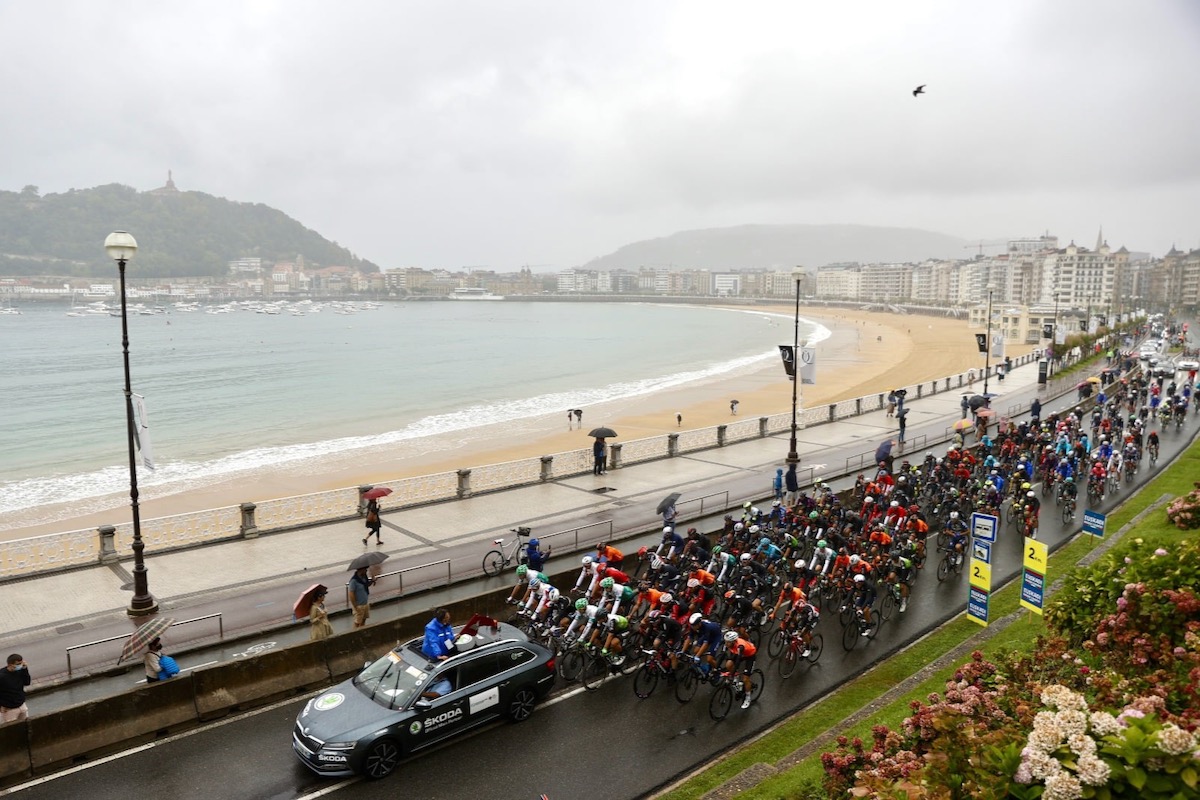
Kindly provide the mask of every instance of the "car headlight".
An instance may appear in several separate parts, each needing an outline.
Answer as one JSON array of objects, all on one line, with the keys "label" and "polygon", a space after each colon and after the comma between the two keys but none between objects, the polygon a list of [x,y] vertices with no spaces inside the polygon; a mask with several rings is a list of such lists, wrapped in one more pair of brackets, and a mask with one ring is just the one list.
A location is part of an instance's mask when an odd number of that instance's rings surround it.
[{"label": "car headlight", "polygon": [[322,746],[322,750],[329,751],[348,751],[353,749],[357,745],[357,741],[343,741],[341,742],[327,742]]}]

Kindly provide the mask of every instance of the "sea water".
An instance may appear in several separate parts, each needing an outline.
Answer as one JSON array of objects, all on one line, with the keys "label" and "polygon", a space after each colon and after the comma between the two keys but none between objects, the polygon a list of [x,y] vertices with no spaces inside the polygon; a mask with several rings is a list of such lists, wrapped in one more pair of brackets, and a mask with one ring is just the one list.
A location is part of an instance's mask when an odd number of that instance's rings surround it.
[{"label": "sea water", "polygon": [[[133,393],[144,395],[155,471],[139,468],[139,485],[206,486],[242,470],[268,468],[379,445],[427,440],[484,426],[584,408],[600,403],[643,395],[761,367],[792,339],[792,320],[758,311],[649,304],[504,302],[398,302],[350,313],[300,306],[273,315],[242,309],[227,313],[131,314],[128,318]],[[0,317],[0,513],[20,511],[48,503],[77,502],[129,489],[120,318],[103,314],[69,318],[65,306],[25,307],[24,314]],[[829,332],[802,321],[800,337],[818,339]]]}]

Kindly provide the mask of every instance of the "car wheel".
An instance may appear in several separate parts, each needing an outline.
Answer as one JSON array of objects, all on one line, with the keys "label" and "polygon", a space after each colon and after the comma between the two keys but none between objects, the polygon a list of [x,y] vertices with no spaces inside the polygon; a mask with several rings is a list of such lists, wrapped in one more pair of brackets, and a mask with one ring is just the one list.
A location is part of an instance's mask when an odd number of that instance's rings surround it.
[{"label": "car wheel", "polygon": [[392,739],[384,738],[378,740],[371,745],[367,751],[363,763],[363,773],[368,779],[375,780],[381,779],[392,773],[400,760],[400,749]]},{"label": "car wheel", "polygon": [[536,702],[536,694],[531,688],[523,688],[515,694],[509,706],[508,715],[513,722],[521,722],[529,718],[533,712]]}]

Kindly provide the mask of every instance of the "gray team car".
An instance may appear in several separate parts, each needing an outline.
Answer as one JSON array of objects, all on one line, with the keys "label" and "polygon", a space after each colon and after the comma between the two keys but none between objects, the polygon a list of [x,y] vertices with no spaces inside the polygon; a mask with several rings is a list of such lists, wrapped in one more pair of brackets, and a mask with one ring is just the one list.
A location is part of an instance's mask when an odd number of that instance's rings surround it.
[{"label": "gray team car", "polygon": [[329,776],[360,774],[372,779],[383,778],[394,770],[401,758],[503,716],[519,723],[530,716],[536,703],[548,694],[556,678],[553,652],[532,640],[516,627],[477,616],[457,631],[459,652],[442,662],[430,661],[421,651],[422,638],[397,646],[354,677],[325,691],[308,702],[297,718],[293,731],[292,749],[304,764],[319,774]]}]

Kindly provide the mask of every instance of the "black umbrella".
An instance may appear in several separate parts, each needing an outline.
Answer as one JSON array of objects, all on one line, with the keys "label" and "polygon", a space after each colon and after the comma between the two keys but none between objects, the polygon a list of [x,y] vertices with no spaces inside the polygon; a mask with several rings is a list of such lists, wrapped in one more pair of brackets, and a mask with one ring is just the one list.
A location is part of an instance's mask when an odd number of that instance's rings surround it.
[{"label": "black umbrella", "polygon": [[608,427],[602,427],[593,428],[589,433],[588,436],[599,438],[608,438],[617,437],[618,435],[614,430]]},{"label": "black umbrella", "polygon": [[378,551],[372,551],[358,556],[350,564],[348,569],[352,571],[369,567],[382,562],[388,558],[388,554]]},{"label": "black umbrella", "polygon": [[675,504],[675,503],[682,494],[678,492],[673,492],[662,499],[656,508],[656,513],[661,514],[669,507]]},{"label": "black umbrella", "polygon": [[971,409],[977,409],[987,404],[987,398],[982,395],[975,395],[970,398],[968,402]]},{"label": "black umbrella", "polygon": [[875,453],[875,461],[877,462],[885,461],[890,456],[894,443],[892,440],[886,440],[879,445]]}]

